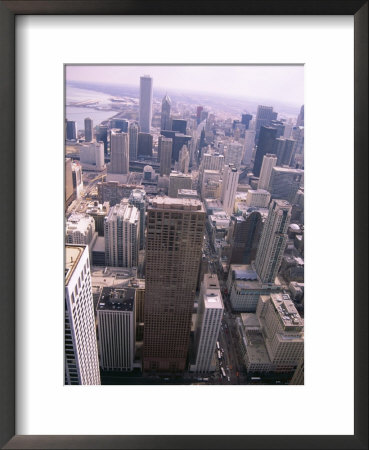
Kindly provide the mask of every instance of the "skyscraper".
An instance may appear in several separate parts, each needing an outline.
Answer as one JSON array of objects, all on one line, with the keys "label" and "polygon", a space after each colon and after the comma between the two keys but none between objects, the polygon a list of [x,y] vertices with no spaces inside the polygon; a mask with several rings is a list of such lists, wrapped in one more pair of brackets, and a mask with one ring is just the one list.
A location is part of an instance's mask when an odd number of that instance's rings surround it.
[{"label": "skyscraper", "polygon": [[87,142],[91,142],[93,138],[93,122],[91,118],[86,118],[84,119],[85,133],[85,141]]},{"label": "skyscraper", "polygon": [[206,373],[210,371],[212,361],[216,348],[216,343],[219,334],[224,308],[223,302],[218,279],[217,274],[205,274],[201,288],[195,332],[195,342],[196,356],[195,371],[199,373]]},{"label": "skyscraper", "polygon": [[144,250],[145,240],[145,223],[146,197],[146,193],[144,189],[134,189],[131,193],[129,199],[129,203],[134,206],[139,210],[140,216],[140,237],[139,241],[140,243],[139,248]]},{"label": "skyscraper", "polygon": [[97,306],[97,322],[98,326],[100,365],[103,370],[132,371],[135,353],[135,290],[130,288],[114,289],[104,287],[101,296]]},{"label": "skyscraper", "polygon": [[177,164],[176,162],[177,168],[177,170],[185,174],[189,173],[188,172],[189,164],[190,157],[188,149],[186,145],[184,145],[180,151],[179,154],[179,158]]},{"label": "skyscraper", "polygon": [[235,165],[236,169],[240,167],[243,155],[244,148],[243,145],[238,142],[232,142],[227,145],[227,148],[225,152],[225,164],[231,164]]},{"label": "skyscraper", "polygon": [[179,189],[191,189],[192,185],[192,179],[191,175],[174,171],[170,173],[169,182],[169,186],[168,193],[169,197],[176,198],[177,198]]},{"label": "skyscraper", "polygon": [[296,124],[297,127],[301,126],[304,127],[304,105],[302,105],[300,111],[300,112],[297,119]]},{"label": "skyscraper", "polygon": [[224,167],[222,187],[221,194],[221,201],[223,205],[224,211],[229,215],[233,213],[234,206],[234,202],[237,189],[239,176],[239,171],[238,173],[237,168],[232,165],[228,165]]},{"label": "skyscraper", "polygon": [[168,95],[166,94],[162,100],[161,115],[161,130],[170,130],[171,128],[170,117],[171,105],[171,101]]},{"label": "skyscraper", "polygon": [[140,224],[139,219],[140,214],[137,208],[123,200],[120,204],[111,208],[108,215],[105,219],[104,231],[105,241],[105,260],[107,266],[124,267],[137,267],[138,263],[139,233]]},{"label": "skyscraper", "polygon": [[172,145],[173,141],[171,138],[167,138],[163,136],[159,136],[159,144],[160,162],[160,176],[169,175],[170,175],[171,170],[172,150]]},{"label": "skyscraper", "polygon": [[186,134],[187,125],[187,121],[182,119],[172,119],[172,130],[184,134]]},{"label": "skyscraper", "polygon": [[249,166],[250,166],[252,158],[253,151],[255,144],[255,131],[250,129],[245,131],[245,135],[244,154],[243,159],[242,161],[244,165]]},{"label": "skyscraper", "polygon": [[250,121],[251,121],[253,116],[250,114],[242,114],[242,116],[241,123],[245,125],[245,129],[248,130],[249,128]]},{"label": "skyscraper", "polygon": [[152,155],[153,140],[153,136],[149,133],[139,132],[138,134],[138,138],[137,155],[143,157],[147,156],[151,157]]},{"label": "skyscraper", "polygon": [[298,191],[303,181],[303,177],[304,171],[300,169],[296,169],[285,167],[279,167],[277,166],[272,169],[272,172],[268,189],[271,194],[272,198],[286,200],[291,203],[293,202]]},{"label": "skyscraper", "polygon": [[279,270],[287,241],[287,232],[290,221],[292,207],[286,200],[272,200],[269,207],[269,213],[265,223],[256,256],[255,265],[255,269],[262,283],[273,284]]},{"label": "skyscraper", "polygon": [[113,128],[118,129],[122,132],[127,133],[129,124],[128,120],[120,118],[112,118],[110,122],[110,127]]},{"label": "skyscraper", "polygon": [[260,130],[262,126],[266,126],[270,123],[269,122],[276,119],[276,115],[273,111],[273,107],[269,106],[267,106],[259,105],[257,109],[256,121],[255,130],[256,133],[255,142],[258,143],[258,141]]},{"label": "skyscraper", "polygon": [[199,200],[191,199],[175,199],[167,197],[155,197],[148,209],[146,253],[146,291],[144,313],[145,326],[144,331],[143,364],[144,371],[173,372],[182,372],[186,367],[186,361],[189,345],[191,325],[191,319],[195,296],[197,278],[202,250],[205,222],[205,211],[203,205]]},{"label": "skyscraper", "polygon": [[287,139],[280,137],[275,140],[275,147],[274,152],[277,157],[277,165],[280,166],[286,165],[288,166],[292,164],[294,160],[295,146],[296,141],[292,139]]},{"label": "skyscraper", "polygon": [[258,189],[268,190],[272,171],[273,167],[275,167],[277,163],[277,156],[273,154],[269,154],[264,155],[258,184]]},{"label": "skyscraper", "polygon": [[274,144],[277,132],[276,128],[268,127],[263,125],[260,130],[260,134],[256,151],[255,155],[255,159],[253,169],[253,174],[258,177],[260,174],[261,167],[263,160],[264,155],[268,153],[272,154],[274,149]]},{"label": "skyscraper", "polygon": [[68,121],[67,119],[66,126],[66,139],[69,140],[76,140],[77,138],[77,126],[75,121]]},{"label": "skyscraper", "polygon": [[150,133],[152,116],[152,107],[153,85],[153,79],[149,75],[145,75],[140,78],[140,92],[139,115],[139,120],[141,131],[145,133]]},{"label": "skyscraper", "polygon": [[138,150],[138,134],[140,130],[139,126],[136,122],[132,122],[129,126],[129,161],[133,161],[137,160]]},{"label": "skyscraper", "polygon": [[73,245],[65,244],[65,343],[65,384],[71,385],[101,385],[95,325],[89,256],[87,246],[81,245]]},{"label": "skyscraper", "polygon": [[116,174],[129,174],[129,141],[128,134],[121,132],[117,130],[113,129],[111,132],[111,160],[109,172]]}]

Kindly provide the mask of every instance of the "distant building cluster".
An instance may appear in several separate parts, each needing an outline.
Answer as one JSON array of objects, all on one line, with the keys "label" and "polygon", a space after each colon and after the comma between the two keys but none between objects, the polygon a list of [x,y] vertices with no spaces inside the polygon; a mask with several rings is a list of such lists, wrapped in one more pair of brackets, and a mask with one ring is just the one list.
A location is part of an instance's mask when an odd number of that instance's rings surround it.
[{"label": "distant building cluster", "polygon": [[76,121],[65,120],[65,384],[105,384],[106,377],[117,376],[121,385],[132,376],[145,380],[165,382],[176,379],[213,384],[304,384],[304,106],[294,115],[276,111],[274,106],[263,105],[233,113],[223,110],[222,106],[191,104],[173,94],[157,95],[151,75],[143,75],[139,81],[139,98],[118,109],[111,119],[95,124],[90,117],[85,117],[83,130],[78,129]]}]

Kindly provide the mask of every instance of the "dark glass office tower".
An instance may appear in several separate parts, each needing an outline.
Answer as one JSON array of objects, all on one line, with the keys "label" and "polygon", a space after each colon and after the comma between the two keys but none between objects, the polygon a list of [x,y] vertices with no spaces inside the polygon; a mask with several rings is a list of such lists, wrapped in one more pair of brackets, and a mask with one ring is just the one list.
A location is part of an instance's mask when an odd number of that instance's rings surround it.
[{"label": "dark glass office tower", "polygon": [[262,126],[260,130],[259,142],[256,151],[254,165],[253,170],[253,174],[258,177],[260,173],[264,155],[268,153],[273,153],[277,131],[277,129],[272,127]]}]

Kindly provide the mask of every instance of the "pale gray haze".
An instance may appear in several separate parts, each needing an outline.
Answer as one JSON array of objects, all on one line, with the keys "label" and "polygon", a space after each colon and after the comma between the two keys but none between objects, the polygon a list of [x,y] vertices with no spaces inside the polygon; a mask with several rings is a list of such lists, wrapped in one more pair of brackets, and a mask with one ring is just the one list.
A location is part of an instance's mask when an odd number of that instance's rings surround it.
[{"label": "pale gray haze", "polygon": [[176,91],[190,91],[224,95],[261,100],[274,100],[298,106],[304,103],[304,67],[300,65],[256,65],[234,66],[192,66],[174,65],[162,66],[155,65],[149,66],[129,66],[104,65],[96,66],[92,65],[80,66],[68,65],[66,69],[66,81],[72,81],[106,83],[139,86],[139,76],[147,74],[154,78],[154,87]]}]

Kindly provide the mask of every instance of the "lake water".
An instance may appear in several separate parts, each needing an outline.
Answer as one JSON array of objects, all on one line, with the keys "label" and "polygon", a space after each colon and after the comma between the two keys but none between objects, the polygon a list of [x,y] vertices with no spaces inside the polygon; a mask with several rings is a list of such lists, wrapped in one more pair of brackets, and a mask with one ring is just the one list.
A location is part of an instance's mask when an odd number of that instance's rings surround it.
[{"label": "lake water", "polygon": [[[77,130],[84,129],[84,118],[90,117],[93,121],[93,126],[95,126],[117,114],[118,111],[109,109],[101,111],[97,110],[92,107],[86,107],[66,106],[66,117],[68,120],[77,121]],[[71,87],[67,85],[66,88],[66,105],[72,102],[78,102],[90,100],[97,101],[100,107],[109,107],[111,103],[110,100],[113,96],[111,95],[100,92]]]}]

